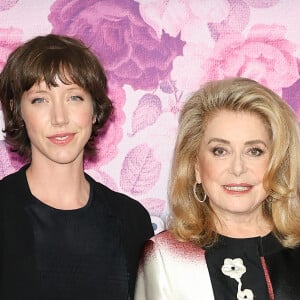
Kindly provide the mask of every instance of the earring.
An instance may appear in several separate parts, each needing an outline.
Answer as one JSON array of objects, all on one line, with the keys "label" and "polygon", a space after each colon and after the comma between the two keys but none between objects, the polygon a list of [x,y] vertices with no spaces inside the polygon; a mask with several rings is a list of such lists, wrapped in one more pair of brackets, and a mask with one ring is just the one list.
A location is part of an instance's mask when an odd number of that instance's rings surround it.
[{"label": "earring", "polygon": [[266,198],[266,202],[269,204],[272,204],[273,200],[274,199],[270,196]]},{"label": "earring", "polygon": [[196,181],[193,186],[193,192],[194,196],[198,202],[202,203],[206,201],[207,200],[207,196],[204,192],[204,196],[203,199],[200,199],[197,194],[197,187],[198,183]]}]

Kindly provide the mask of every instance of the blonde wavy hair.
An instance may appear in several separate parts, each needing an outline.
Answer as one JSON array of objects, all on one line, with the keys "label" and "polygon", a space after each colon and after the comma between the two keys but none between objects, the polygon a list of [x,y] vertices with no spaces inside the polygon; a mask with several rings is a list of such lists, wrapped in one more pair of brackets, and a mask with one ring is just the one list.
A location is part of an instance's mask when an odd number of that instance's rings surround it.
[{"label": "blonde wavy hair", "polygon": [[[214,220],[214,213],[211,208],[208,201],[201,203],[194,197],[193,186],[196,180],[195,175],[195,166],[199,152],[199,148],[207,123],[213,114],[221,110],[253,113],[261,118],[270,132],[272,144],[271,157],[267,172],[264,177],[264,186],[268,188],[270,194],[263,204],[263,213],[273,224],[273,232],[283,246],[292,248],[300,244],[300,205],[299,198],[300,166],[300,137],[298,120],[292,109],[277,94],[253,80],[242,78],[233,78],[208,82],[186,102],[181,112],[177,140],[175,145],[169,190],[170,208],[171,213],[169,221],[168,228],[179,241],[191,241],[201,246],[211,246],[218,240]],[[204,197],[203,191],[199,191],[199,197]]]}]

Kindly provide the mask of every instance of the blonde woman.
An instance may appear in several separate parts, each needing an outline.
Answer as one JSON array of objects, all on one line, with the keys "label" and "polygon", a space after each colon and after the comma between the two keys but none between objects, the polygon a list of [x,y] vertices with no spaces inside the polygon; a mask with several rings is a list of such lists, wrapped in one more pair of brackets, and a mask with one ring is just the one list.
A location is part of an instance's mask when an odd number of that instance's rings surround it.
[{"label": "blonde woman", "polygon": [[299,191],[300,165],[300,141],[298,121],[290,107],[274,92],[254,81],[243,78],[234,78],[207,83],[187,101],[181,113],[178,135],[174,155],[170,186],[170,208],[171,214],[168,230],[152,238],[146,245],[141,261],[136,290],[135,299],[159,300],[232,299],[300,299],[300,287],[298,278],[300,274],[300,214]]}]

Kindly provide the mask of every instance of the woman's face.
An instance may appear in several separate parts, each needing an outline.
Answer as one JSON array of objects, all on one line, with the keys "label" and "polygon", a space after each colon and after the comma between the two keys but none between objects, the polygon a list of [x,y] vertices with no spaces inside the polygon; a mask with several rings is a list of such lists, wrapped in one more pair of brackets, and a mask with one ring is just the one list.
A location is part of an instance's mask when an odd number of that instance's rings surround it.
[{"label": "woman's face", "polygon": [[195,167],[197,183],[202,183],[205,192],[209,198],[210,205],[219,218],[225,218],[237,216],[262,216],[262,203],[269,194],[263,185],[263,179],[269,164],[271,149],[271,141],[266,126],[263,122],[257,115],[245,112],[233,112],[224,110],[219,112],[209,120],[200,145],[200,149],[198,157],[198,161]]},{"label": "woman's face", "polygon": [[28,91],[24,92],[21,101],[21,112],[31,144],[32,156],[32,162],[43,162],[61,164],[67,164],[75,162],[82,163],[83,158],[84,148],[90,137],[93,123],[95,119],[93,111],[93,104],[90,94],[76,84],[65,84],[57,79],[58,86],[49,88],[43,80],[40,84],[33,85]]}]

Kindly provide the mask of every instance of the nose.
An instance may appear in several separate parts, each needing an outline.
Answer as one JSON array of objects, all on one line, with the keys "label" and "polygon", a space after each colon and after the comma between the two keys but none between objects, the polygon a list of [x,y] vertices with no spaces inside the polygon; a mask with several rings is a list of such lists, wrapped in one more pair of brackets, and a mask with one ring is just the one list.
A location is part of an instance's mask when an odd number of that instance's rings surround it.
[{"label": "nose", "polygon": [[61,126],[66,124],[69,122],[67,110],[64,104],[60,101],[55,101],[57,102],[53,102],[51,113],[51,124],[54,126]]},{"label": "nose", "polygon": [[231,173],[236,176],[238,177],[243,174],[246,170],[246,166],[243,158],[242,155],[238,154],[234,156],[231,163]]}]

